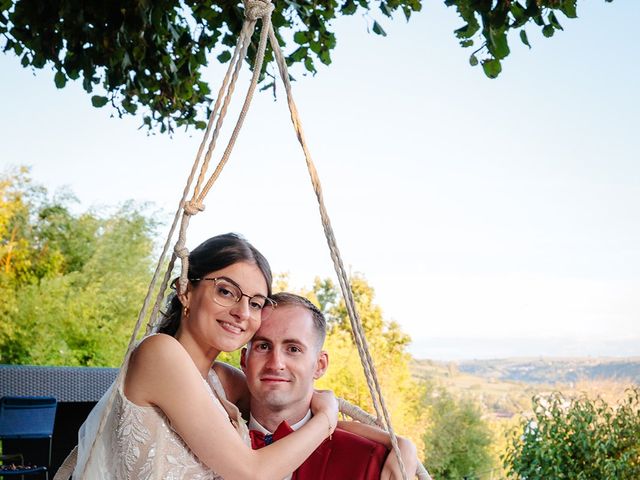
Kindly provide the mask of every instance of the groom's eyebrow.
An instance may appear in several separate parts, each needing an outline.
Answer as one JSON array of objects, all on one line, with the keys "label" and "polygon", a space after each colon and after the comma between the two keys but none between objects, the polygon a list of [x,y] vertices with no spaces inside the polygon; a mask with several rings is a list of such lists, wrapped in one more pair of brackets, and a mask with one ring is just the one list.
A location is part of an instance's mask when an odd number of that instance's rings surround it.
[{"label": "groom's eyebrow", "polygon": [[[306,344],[303,340],[299,338],[292,337],[290,338],[285,338],[279,343],[290,344],[297,344],[301,345],[306,346]],[[257,342],[262,341],[267,342],[272,344],[276,343],[274,339],[266,337],[262,335],[256,335],[252,338],[252,342]]]}]

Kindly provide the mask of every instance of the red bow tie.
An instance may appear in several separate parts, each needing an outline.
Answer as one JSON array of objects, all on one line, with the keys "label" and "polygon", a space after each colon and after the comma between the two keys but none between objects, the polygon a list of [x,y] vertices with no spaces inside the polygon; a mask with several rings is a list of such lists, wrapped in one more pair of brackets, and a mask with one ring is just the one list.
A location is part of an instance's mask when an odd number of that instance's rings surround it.
[{"label": "red bow tie", "polygon": [[250,430],[250,436],[253,449],[258,449],[270,444],[290,434],[293,430],[286,421],[282,421],[273,434],[265,434],[257,430]]}]

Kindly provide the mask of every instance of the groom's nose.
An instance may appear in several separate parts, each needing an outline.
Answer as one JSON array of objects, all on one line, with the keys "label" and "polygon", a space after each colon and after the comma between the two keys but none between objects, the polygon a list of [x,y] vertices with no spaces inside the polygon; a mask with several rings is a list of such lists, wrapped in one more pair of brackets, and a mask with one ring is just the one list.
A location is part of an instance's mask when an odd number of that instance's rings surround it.
[{"label": "groom's nose", "polygon": [[275,348],[269,353],[267,360],[267,368],[274,370],[280,370],[284,369],[284,358],[282,354],[279,349]]}]

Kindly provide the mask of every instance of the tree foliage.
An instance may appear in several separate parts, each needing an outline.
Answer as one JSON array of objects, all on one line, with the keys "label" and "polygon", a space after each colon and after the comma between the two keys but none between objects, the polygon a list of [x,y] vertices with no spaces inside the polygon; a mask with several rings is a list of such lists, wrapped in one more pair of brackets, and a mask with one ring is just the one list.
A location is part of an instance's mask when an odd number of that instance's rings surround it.
[{"label": "tree foliage", "polygon": [[[502,62],[510,53],[508,34],[512,31],[518,33],[520,41],[529,48],[531,47],[525,27],[532,23],[541,30],[544,37],[550,38],[559,30],[563,30],[558,15],[569,19],[577,18],[577,0],[465,0],[445,0],[445,5],[455,7],[465,25],[454,31],[462,47],[477,47],[468,60],[472,66],[481,64],[485,74],[490,78],[496,78],[502,71]],[[604,0],[609,3],[614,0]]]},{"label": "tree foliage", "polygon": [[[425,427],[426,419],[422,405],[425,388],[410,375],[410,356],[407,351],[410,340],[397,323],[384,318],[382,310],[375,302],[375,293],[364,277],[356,275],[351,278],[351,284],[356,304],[385,399],[395,431],[410,438],[421,448],[422,440],[421,435]],[[337,288],[330,279],[316,279],[312,291],[307,295],[320,306],[328,320],[328,334],[325,346],[330,355],[330,366],[326,374],[318,383],[319,388],[331,388],[336,394],[370,412],[374,413],[373,405],[360,359],[355,345],[345,304],[340,295]]]},{"label": "tree foliage", "polygon": [[62,365],[119,366],[149,278],[151,263],[153,223],[132,205],[126,204],[110,216],[102,217],[90,212],[72,214],[73,195],[65,194],[50,197],[44,188],[32,184],[25,169],[0,179],[0,293],[4,301],[0,305],[0,363]]},{"label": "tree foliage", "polygon": [[471,480],[481,478],[482,474],[490,472],[493,463],[491,451],[492,435],[491,427],[482,417],[482,412],[479,404],[468,398],[457,399],[443,389],[435,389],[426,398],[426,404],[429,411],[429,424],[423,438],[424,442],[424,458],[431,474],[435,478],[446,480],[458,480],[464,478]]},{"label": "tree foliage", "polygon": [[600,399],[592,400],[585,396],[567,400],[561,393],[535,397],[533,402],[534,410],[532,418],[524,419],[513,433],[509,447],[504,459],[505,468],[516,477],[529,480],[556,479],[574,479],[578,480],[601,479],[631,480],[640,478],[640,389],[636,387],[628,390],[626,397],[616,405],[612,407]]},{"label": "tree foliage", "polygon": [[[213,55],[220,62],[228,62],[243,22],[244,12],[241,2],[159,0],[155,1],[119,0],[112,2],[86,2],[82,0],[0,0],[0,48],[15,53],[24,67],[42,68],[46,65],[53,66],[55,86],[62,88],[71,80],[79,80],[96,108],[110,103],[119,115],[136,114],[141,107],[143,122],[150,130],[158,125],[161,132],[181,126],[205,127],[205,116],[210,100],[211,87],[202,77],[202,70]],[[364,13],[370,32],[386,36],[380,20],[401,11],[406,20],[423,7],[421,0],[322,0],[274,0],[273,24],[289,65],[299,64],[308,72],[316,74],[318,62],[329,65],[337,41],[331,22],[339,16]],[[577,17],[577,0],[445,0],[445,4],[455,8],[465,24],[454,32],[463,47],[479,46],[470,57],[471,65],[481,62],[486,75],[494,79],[501,71],[501,62],[509,53],[508,32],[518,30],[523,43],[530,45],[524,26],[533,21],[547,38],[562,28],[558,19],[560,13],[569,18]],[[249,50],[249,62],[256,56],[257,33]],[[263,75],[273,59],[272,52],[267,50]]]}]

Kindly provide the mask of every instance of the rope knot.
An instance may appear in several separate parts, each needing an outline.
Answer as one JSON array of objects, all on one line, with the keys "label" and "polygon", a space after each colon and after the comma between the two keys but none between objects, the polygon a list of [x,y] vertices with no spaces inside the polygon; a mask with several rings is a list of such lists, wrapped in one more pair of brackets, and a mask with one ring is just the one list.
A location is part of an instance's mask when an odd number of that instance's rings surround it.
[{"label": "rope knot", "polygon": [[250,21],[255,21],[260,18],[264,19],[270,17],[274,7],[270,0],[244,0],[245,12],[245,18]]},{"label": "rope knot", "polygon": [[204,205],[200,203],[196,203],[189,201],[185,201],[183,208],[185,214],[192,216],[202,211],[204,211],[205,207]]},{"label": "rope knot", "polygon": [[174,249],[174,251],[177,257],[181,259],[183,262],[185,258],[188,259],[189,255],[190,251],[189,253],[189,249],[183,246],[181,247],[177,245]]}]

